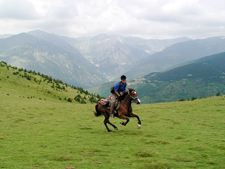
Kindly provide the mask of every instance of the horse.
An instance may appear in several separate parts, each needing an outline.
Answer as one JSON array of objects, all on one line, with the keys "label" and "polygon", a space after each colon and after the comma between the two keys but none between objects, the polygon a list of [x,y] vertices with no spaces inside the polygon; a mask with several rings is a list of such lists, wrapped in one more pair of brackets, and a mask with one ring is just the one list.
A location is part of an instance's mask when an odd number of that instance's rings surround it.
[{"label": "horse", "polygon": [[[131,103],[134,102],[137,104],[140,104],[140,99],[138,98],[138,94],[135,90],[135,89],[128,88],[128,91],[125,91],[121,97],[122,98],[123,98],[121,102],[120,100],[120,105],[119,107],[114,114],[114,116],[120,118],[120,119],[124,119],[126,120],[125,122],[121,122],[120,124],[126,126],[129,121],[129,117],[136,117],[138,121],[138,128],[142,127],[141,126],[141,122],[138,115],[134,114],[132,111]],[[105,116],[105,118],[103,122],[108,132],[109,132],[113,131],[109,129],[107,125],[107,123],[111,125],[115,130],[118,130],[118,128],[113,124],[109,121],[110,115],[110,107],[108,104],[104,105],[103,105],[99,103],[95,106],[96,113],[94,110],[94,115],[97,117],[103,115]]]}]

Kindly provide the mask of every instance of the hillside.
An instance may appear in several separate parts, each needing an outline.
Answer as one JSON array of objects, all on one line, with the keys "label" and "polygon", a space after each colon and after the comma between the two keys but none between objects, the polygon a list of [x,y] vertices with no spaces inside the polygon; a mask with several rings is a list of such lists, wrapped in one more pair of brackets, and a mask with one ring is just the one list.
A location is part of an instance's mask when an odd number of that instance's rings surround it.
[{"label": "hillside", "polygon": [[60,80],[54,79],[50,76],[47,76],[38,72],[33,71],[15,67],[13,67],[4,62],[0,62],[0,94],[6,96],[11,97],[18,100],[23,99],[42,100],[46,101],[63,102],[68,102],[76,104],[82,103],[83,104],[89,103],[93,103],[97,102],[100,98],[100,96],[91,94],[87,91],[80,87],[70,86],[66,83],[64,83]]},{"label": "hillside", "polygon": [[[166,102],[177,101],[181,99],[202,98],[206,97],[215,96],[218,92],[223,96],[225,93],[224,85],[225,83],[225,65],[224,67],[225,59],[225,53],[222,53],[214,55],[209,56],[190,62],[191,63],[186,63],[182,66],[174,68],[164,72],[157,72],[149,74],[141,78],[130,80],[128,80],[128,87],[134,87],[138,93],[142,103],[147,103]],[[89,91],[94,93],[94,92],[106,97],[109,93],[109,87],[114,83],[107,83],[90,89]]]},{"label": "hillside", "polygon": [[183,66],[178,67],[164,72],[158,73],[153,73],[145,76],[145,78],[149,80],[168,81],[176,81],[184,79],[192,80],[191,79],[201,78],[206,82],[210,82],[223,81],[225,74],[224,75],[225,69],[225,65],[224,67],[225,59],[225,53],[220,53],[218,54],[209,56],[187,63]]}]

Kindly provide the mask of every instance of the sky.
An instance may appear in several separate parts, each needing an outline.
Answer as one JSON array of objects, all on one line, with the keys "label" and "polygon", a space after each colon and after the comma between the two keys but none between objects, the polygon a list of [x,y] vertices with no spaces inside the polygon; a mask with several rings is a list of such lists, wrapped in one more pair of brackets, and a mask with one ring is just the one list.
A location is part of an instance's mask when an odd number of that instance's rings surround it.
[{"label": "sky", "polygon": [[0,35],[9,34],[17,34],[23,32],[27,32],[38,29],[51,33],[71,37],[94,36],[104,33],[107,34],[114,34],[124,36],[134,36],[149,39],[167,39],[183,37],[188,37],[194,39],[200,39],[217,36],[225,36],[225,0],[0,0]]}]

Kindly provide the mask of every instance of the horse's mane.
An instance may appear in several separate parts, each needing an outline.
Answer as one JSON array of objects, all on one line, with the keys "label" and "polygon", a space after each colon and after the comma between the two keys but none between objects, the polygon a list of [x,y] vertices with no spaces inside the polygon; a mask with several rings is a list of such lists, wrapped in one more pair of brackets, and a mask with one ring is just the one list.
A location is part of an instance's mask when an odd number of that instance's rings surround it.
[{"label": "horse's mane", "polygon": [[122,101],[128,93],[128,91],[125,91],[119,99],[119,101]]}]

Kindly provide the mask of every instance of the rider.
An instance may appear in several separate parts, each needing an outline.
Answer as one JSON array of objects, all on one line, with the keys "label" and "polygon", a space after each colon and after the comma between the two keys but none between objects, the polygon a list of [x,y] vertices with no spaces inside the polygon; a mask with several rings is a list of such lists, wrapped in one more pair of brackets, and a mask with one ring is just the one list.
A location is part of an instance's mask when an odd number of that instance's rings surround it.
[{"label": "rider", "polygon": [[123,93],[126,89],[126,84],[127,86],[126,81],[126,76],[124,75],[121,76],[121,81],[116,83],[113,87],[112,92],[111,90],[112,96],[112,98],[110,110],[110,115],[113,119],[114,115],[114,107],[116,99],[117,97],[118,99],[121,95],[120,96],[121,91]]}]

